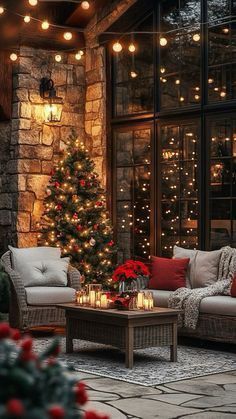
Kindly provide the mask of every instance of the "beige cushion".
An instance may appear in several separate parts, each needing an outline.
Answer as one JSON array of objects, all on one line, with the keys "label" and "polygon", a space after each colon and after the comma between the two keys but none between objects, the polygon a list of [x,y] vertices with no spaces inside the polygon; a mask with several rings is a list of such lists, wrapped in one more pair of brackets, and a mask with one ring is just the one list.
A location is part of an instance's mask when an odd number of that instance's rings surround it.
[{"label": "beige cushion", "polygon": [[61,255],[61,251],[60,248],[52,247],[42,247],[22,248],[18,249],[11,246],[8,246],[12,256],[12,264],[13,269],[17,271],[21,275],[23,283],[25,275],[27,276],[27,268],[26,264],[31,261],[39,260],[43,260],[60,259]]},{"label": "beige cushion", "polygon": [[75,289],[68,287],[25,287],[27,302],[30,305],[47,305],[64,303],[71,302],[75,301]]},{"label": "beige cushion", "polygon": [[173,292],[174,291],[158,290],[150,290],[153,294],[154,302],[154,306],[164,307],[168,307],[168,301],[169,297]]},{"label": "beige cushion", "polygon": [[190,268],[189,277],[192,288],[199,288],[206,287],[213,284],[217,281],[219,264],[220,259],[222,251],[221,249],[219,250],[207,252],[208,251],[193,250],[185,249],[174,245],[174,258],[190,257]]},{"label": "beige cushion", "polygon": [[68,278],[67,280],[68,267],[70,260],[69,256],[65,258],[62,258],[58,260],[45,260],[31,261],[26,264],[25,268],[25,272],[23,280],[26,287],[31,286],[67,286]]},{"label": "beige cushion", "polygon": [[202,300],[200,306],[200,311],[201,313],[212,314],[230,316],[236,316],[236,298],[232,298],[231,296],[210,296],[212,297],[207,297]]}]

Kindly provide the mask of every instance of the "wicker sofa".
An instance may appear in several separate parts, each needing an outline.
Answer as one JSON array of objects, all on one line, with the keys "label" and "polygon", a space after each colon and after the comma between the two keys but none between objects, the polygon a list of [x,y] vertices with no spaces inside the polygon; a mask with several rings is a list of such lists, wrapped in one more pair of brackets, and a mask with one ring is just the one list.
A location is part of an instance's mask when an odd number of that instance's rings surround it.
[{"label": "wicker sofa", "polygon": [[[65,318],[64,311],[57,308],[54,304],[47,303],[43,304],[40,301],[40,296],[36,296],[34,292],[30,294],[31,300],[34,299],[34,303],[29,303],[29,296],[26,288],[23,283],[21,276],[12,267],[11,252],[7,251],[1,258],[1,262],[10,279],[11,287],[11,292],[9,316],[9,321],[11,326],[24,330],[32,327],[50,325],[57,326],[61,326],[65,324]],[[76,269],[69,265],[68,276],[68,282],[67,287],[58,287],[58,293],[61,294],[67,295],[68,302],[74,292],[80,288],[80,273]],[[49,300],[49,293],[44,291],[45,299]],[[43,290],[47,289],[47,287],[41,287]],[[55,295],[50,294],[55,300]],[[59,300],[56,302],[64,302]],[[42,292],[41,294],[41,301],[42,299]],[[39,301],[37,302],[38,297]]]},{"label": "wicker sofa", "polygon": [[[184,329],[179,329],[179,334],[185,336],[194,337],[206,340],[218,341],[232,343],[236,344],[236,298],[232,298],[231,296],[213,296],[211,297],[207,297],[202,300],[200,307],[200,313],[198,325],[196,330]],[[156,290],[152,290],[154,297],[154,302],[155,306],[164,307],[168,307],[168,299],[172,291]]]}]

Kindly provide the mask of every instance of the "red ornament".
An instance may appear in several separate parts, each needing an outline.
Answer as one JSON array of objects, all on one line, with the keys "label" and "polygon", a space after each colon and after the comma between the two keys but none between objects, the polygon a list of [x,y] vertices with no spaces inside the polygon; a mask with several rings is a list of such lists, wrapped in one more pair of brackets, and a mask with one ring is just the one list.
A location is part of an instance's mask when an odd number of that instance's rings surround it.
[{"label": "red ornament", "polygon": [[83,179],[79,181],[80,185],[80,186],[84,187],[86,184],[85,179],[84,181]]},{"label": "red ornament", "polygon": [[10,399],[7,403],[6,407],[8,414],[14,417],[18,417],[19,418],[23,416],[25,411],[23,403],[18,399]]},{"label": "red ornament", "polygon": [[78,219],[78,214],[76,213],[74,213],[72,218],[74,219]]},{"label": "red ornament", "polygon": [[112,247],[114,245],[114,241],[112,239],[108,244],[108,246]]},{"label": "red ornament", "polygon": [[21,343],[21,347],[24,352],[30,352],[32,349],[33,342],[31,338],[25,338]]},{"label": "red ornament", "polygon": [[98,230],[99,226],[98,224],[95,224],[93,227],[94,230]]},{"label": "red ornament", "polygon": [[21,338],[21,335],[19,330],[17,329],[11,329],[11,331],[10,335],[12,339],[12,340],[17,341]]},{"label": "red ornament", "polygon": [[84,405],[88,400],[85,384],[81,382],[76,385],[75,390],[76,403],[78,403],[80,405]]},{"label": "red ornament", "polygon": [[59,188],[60,187],[60,183],[56,181],[54,184],[55,188]]},{"label": "red ornament", "polygon": [[59,204],[56,206],[56,210],[61,211],[62,210],[62,206],[63,205]]},{"label": "red ornament", "polygon": [[9,323],[4,323],[6,322],[0,324],[0,339],[3,339],[9,337],[10,333],[11,330],[9,325],[7,324]]},{"label": "red ornament", "polygon": [[103,202],[99,201],[98,202],[97,200],[96,205],[100,207],[103,206]]},{"label": "red ornament", "polygon": [[36,361],[37,360],[37,356],[33,353],[30,351],[25,351],[27,352],[23,352],[20,356],[20,360],[24,362]]},{"label": "red ornament", "polygon": [[81,225],[77,225],[76,227],[77,231],[82,231],[83,230],[83,226]]},{"label": "red ornament", "polygon": [[65,416],[65,412],[64,408],[63,408],[59,405],[56,405],[52,406],[52,407],[48,409],[49,417],[52,419],[63,419]]}]

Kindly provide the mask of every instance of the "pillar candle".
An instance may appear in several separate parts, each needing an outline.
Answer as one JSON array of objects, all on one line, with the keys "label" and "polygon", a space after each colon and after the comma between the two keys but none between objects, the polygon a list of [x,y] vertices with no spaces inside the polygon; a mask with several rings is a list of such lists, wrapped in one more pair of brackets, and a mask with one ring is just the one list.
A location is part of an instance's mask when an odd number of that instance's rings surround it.
[{"label": "pillar candle", "polygon": [[96,296],[96,292],[94,291],[90,291],[89,296],[90,305],[94,307],[95,305]]},{"label": "pillar candle", "polygon": [[138,309],[142,309],[143,308],[144,298],[144,294],[143,292],[139,292],[137,296],[137,307]]},{"label": "pillar candle", "polygon": [[96,308],[100,308],[101,306],[101,301],[100,300],[96,300],[95,305]]},{"label": "pillar candle", "polygon": [[146,298],[144,298],[144,308],[145,310],[149,310],[149,300]]},{"label": "pillar candle", "polygon": [[101,308],[106,309],[108,307],[108,303],[107,296],[108,295],[105,294],[101,295]]}]

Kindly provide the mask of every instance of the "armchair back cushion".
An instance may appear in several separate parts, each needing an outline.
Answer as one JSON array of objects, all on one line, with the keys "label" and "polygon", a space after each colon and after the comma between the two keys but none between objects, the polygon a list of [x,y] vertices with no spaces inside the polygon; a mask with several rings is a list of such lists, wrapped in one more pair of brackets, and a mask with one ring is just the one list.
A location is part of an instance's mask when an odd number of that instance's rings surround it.
[{"label": "armchair back cushion", "polygon": [[59,260],[61,256],[61,249],[54,247],[42,247],[22,248],[18,249],[11,246],[9,246],[9,250],[11,251],[12,269],[19,273],[24,284],[24,279],[27,275],[28,268],[27,267],[27,263],[31,261],[39,260],[43,261],[48,260]]},{"label": "armchair back cushion", "polygon": [[65,257],[67,258],[62,258],[58,260],[43,260],[31,261],[26,264],[25,268],[25,274],[23,279],[25,287],[40,286],[48,287],[51,286],[67,286],[68,279],[67,276],[70,259],[69,257]]},{"label": "armchair back cushion", "polygon": [[223,250],[207,251],[193,250],[185,249],[174,245],[174,253],[173,257],[177,259],[178,258],[190,257],[190,266],[189,277],[192,288],[200,288],[209,286],[213,284],[217,281],[218,277],[218,272],[220,259],[222,251]]}]

